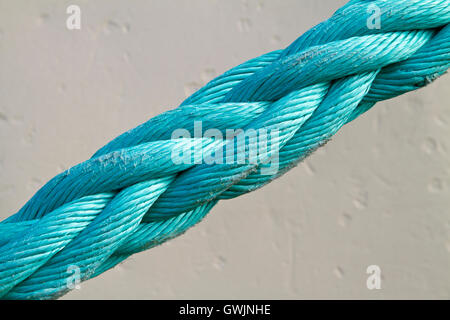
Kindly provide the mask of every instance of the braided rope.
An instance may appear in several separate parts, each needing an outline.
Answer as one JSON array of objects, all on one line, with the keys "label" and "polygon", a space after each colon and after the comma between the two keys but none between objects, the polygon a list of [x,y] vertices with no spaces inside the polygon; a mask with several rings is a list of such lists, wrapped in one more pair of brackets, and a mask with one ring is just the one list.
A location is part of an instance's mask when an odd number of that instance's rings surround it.
[{"label": "braided rope", "polygon": [[[203,219],[219,200],[237,197],[261,187],[280,176],[325,143],[343,126],[382,101],[425,86],[446,72],[450,65],[450,0],[351,0],[328,20],[309,30],[286,49],[265,54],[230,70],[212,81],[190,97],[178,108],[160,115],[120,136],[99,150],[91,159],[72,168],[54,178],[41,188],[23,208],[0,224],[0,297],[4,299],[46,299],[59,297],[71,290],[66,282],[73,274],[66,272],[71,265],[77,266],[83,281],[99,275],[135,253],[151,248],[179,235]],[[225,133],[230,128],[277,130],[276,144],[279,170],[271,174],[264,173],[275,153],[257,153],[255,162],[206,164],[201,162],[174,163],[171,155],[178,150],[194,149],[206,152],[221,150],[236,140],[240,135],[224,141],[202,137],[171,139],[171,133],[180,128],[194,132],[194,121],[201,121],[204,131],[213,128]],[[370,29],[367,25],[370,4],[380,8],[381,29]],[[234,150],[248,160],[249,149],[238,145]]]}]

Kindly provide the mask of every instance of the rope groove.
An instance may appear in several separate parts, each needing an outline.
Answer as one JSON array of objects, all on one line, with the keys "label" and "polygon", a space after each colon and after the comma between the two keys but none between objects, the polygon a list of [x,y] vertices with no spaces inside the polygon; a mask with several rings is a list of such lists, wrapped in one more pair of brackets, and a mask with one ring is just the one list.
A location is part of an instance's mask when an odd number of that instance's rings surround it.
[{"label": "rope groove", "polygon": [[[272,52],[246,62],[213,80],[182,103],[180,107],[160,115],[118,137],[96,152],[92,158],[58,175],[41,188],[17,213],[0,223],[0,297],[4,299],[45,299],[58,298],[71,290],[67,284],[72,274],[67,272],[69,266],[77,266],[83,281],[103,273],[135,253],[151,248],[180,235],[203,219],[219,200],[234,198],[257,189],[281,176],[330,139],[341,128],[372,108],[376,103],[425,86],[444,74],[450,66],[450,0],[351,0],[328,20],[309,30],[285,49]],[[234,163],[222,150],[232,148],[234,156],[251,159],[250,146],[258,141],[239,140],[243,134],[238,132],[230,139],[220,140],[210,137],[195,137],[195,124],[201,120],[202,130],[216,129],[225,135],[228,129],[263,130],[270,133],[271,142],[278,152],[257,153],[253,162]],[[222,157],[223,162],[210,164],[199,161],[194,154],[186,163],[175,163],[172,158],[174,152],[188,149],[200,150],[202,154],[214,154]],[[376,5],[380,10],[381,29],[368,29],[369,5]],[[195,138],[172,139],[172,132],[183,128]],[[270,167],[276,156],[278,171],[268,174],[262,172]]]}]

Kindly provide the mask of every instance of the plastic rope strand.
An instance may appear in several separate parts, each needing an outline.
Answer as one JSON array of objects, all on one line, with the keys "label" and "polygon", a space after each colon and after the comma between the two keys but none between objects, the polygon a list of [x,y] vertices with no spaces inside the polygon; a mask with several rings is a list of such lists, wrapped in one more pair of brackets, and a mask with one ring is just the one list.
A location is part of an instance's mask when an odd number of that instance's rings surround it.
[{"label": "plastic rope strand", "polygon": [[[328,141],[343,126],[369,110],[378,102],[424,87],[446,72],[450,65],[450,0],[352,0],[326,21],[309,30],[286,48],[260,56],[230,70],[213,80],[190,97],[177,108],[155,117],[118,137],[96,152],[92,158],[58,175],[42,187],[17,213],[0,223],[0,298],[5,299],[55,299],[71,290],[69,268],[75,265],[83,282],[108,270],[135,253],[151,248],[180,235],[203,219],[218,201],[237,197],[261,187],[282,175]],[[260,141],[247,136],[246,131],[267,132],[270,152],[251,148]],[[236,130],[232,136],[222,140],[212,136],[196,137],[196,123],[201,123],[203,133],[213,128],[225,137],[230,129]],[[380,28],[369,28],[367,22],[374,6],[380,10]],[[182,162],[174,161],[174,155],[187,150],[197,150]],[[216,161],[208,164],[199,154],[213,155]],[[190,134],[186,137],[173,137],[173,133],[180,129]],[[277,170],[271,170],[275,162]],[[232,150],[231,155],[223,150]]]}]

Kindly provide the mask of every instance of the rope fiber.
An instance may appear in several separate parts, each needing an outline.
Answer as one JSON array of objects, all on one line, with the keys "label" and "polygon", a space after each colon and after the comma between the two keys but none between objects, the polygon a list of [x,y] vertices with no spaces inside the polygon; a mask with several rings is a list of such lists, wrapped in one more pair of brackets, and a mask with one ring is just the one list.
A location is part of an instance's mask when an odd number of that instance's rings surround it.
[{"label": "rope fiber", "polygon": [[[96,152],[92,158],[56,176],[41,188],[18,212],[0,223],[0,298],[5,299],[55,299],[70,291],[69,282],[74,275],[67,271],[73,266],[78,267],[80,280],[84,281],[101,274],[136,253],[151,248],[180,235],[203,219],[219,200],[234,198],[260,188],[285,173],[326,142],[342,127],[370,109],[378,102],[424,87],[445,73],[450,65],[450,0],[351,0],[330,18],[309,30],[285,49],[268,53],[237,66],[213,80],[182,103],[180,107],[155,117],[118,137]],[[202,122],[202,130],[215,129],[225,134],[228,129],[277,131],[277,136],[270,142],[278,147],[276,153],[258,153],[254,161],[235,162],[231,161],[210,164],[200,161],[174,163],[172,155],[180,150],[193,149],[218,154],[238,139],[240,134],[223,141],[209,137],[195,137],[194,122]],[[380,8],[380,28],[368,28],[368,21],[373,7]],[[172,139],[172,133],[181,127],[193,136]],[[236,155],[249,159],[249,147],[235,147]],[[270,162],[277,156],[278,170],[269,174]]]}]

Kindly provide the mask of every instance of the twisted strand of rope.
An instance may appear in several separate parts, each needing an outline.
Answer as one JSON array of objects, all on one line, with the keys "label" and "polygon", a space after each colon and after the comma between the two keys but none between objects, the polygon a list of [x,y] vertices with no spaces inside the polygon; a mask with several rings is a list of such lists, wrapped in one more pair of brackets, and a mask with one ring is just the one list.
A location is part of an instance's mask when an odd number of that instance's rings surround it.
[{"label": "twisted strand of rope", "polygon": [[[67,272],[70,265],[78,266],[83,281],[99,275],[135,253],[148,249],[180,235],[203,219],[219,200],[234,198],[259,188],[282,175],[326,142],[343,126],[373,107],[376,103],[425,86],[446,72],[450,65],[450,0],[352,0],[327,20],[308,31],[287,48],[260,56],[232,69],[212,81],[182,103],[180,107],[160,115],[120,136],[96,152],[92,158],[58,175],[41,188],[17,213],[0,223],[0,297],[4,299],[48,299],[60,297],[70,290],[66,283],[72,274]],[[192,133],[195,121],[201,121],[204,130],[212,128],[224,131],[229,128],[278,130],[279,170],[271,175],[263,174],[274,154],[257,154],[257,162],[211,164],[199,163],[175,164],[171,157],[174,151],[193,147],[208,152],[221,150],[234,139],[222,142],[211,138],[190,138],[170,139],[174,130],[183,128]],[[369,5],[376,5],[381,11],[381,29],[367,28]],[[248,158],[248,147],[235,150]]]}]

